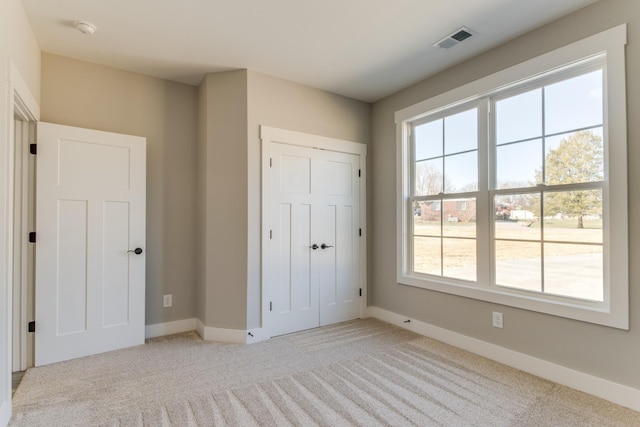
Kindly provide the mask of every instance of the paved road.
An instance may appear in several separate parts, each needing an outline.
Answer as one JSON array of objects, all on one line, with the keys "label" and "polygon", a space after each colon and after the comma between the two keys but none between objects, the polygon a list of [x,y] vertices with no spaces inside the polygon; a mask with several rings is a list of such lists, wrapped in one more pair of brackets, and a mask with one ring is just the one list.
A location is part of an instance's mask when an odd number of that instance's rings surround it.
[{"label": "paved road", "polygon": [[[545,292],[560,295],[599,301],[603,300],[603,264],[602,253],[564,256],[545,257]],[[496,267],[496,280],[498,284],[520,289],[540,291],[541,275],[540,259],[519,259],[499,262]],[[462,278],[475,276],[475,269],[465,268],[447,270],[444,275]]]}]

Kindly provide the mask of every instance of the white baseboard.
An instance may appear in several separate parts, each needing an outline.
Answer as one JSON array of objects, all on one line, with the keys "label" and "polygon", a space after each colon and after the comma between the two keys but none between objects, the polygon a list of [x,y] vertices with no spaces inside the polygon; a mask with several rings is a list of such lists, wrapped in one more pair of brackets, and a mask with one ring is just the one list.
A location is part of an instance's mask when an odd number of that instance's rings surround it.
[{"label": "white baseboard", "polygon": [[[371,316],[386,322],[394,324],[417,333],[471,352],[515,368],[554,382],[573,388],[640,412],[640,390],[534,357],[474,338],[445,329],[376,307],[370,307]],[[411,323],[403,323],[408,319]]]},{"label": "white baseboard", "polygon": [[11,417],[11,401],[7,401],[9,402],[4,402],[0,408],[0,426],[6,426],[8,423]]},{"label": "white baseboard", "polygon": [[219,328],[205,326],[198,318],[197,321],[196,331],[204,340],[233,344],[247,344],[248,331],[244,330],[240,330]]},{"label": "white baseboard", "polygon": [[145,338],[152,338],[196,330],[196,318],[186,319],[181,320],[149,325],[145,326]]},{"label": "white baseboard", "polygon": [[361,318],[367,318],[372,317],[372,308],[374,307],[368,306],[361,309]]}]

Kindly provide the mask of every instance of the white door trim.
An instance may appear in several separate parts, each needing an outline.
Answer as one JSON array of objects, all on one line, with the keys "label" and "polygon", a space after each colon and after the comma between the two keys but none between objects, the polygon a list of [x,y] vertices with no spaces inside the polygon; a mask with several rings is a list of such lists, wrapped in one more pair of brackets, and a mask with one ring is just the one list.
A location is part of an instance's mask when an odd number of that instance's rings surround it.
[{"label": "white door trim", "polygon": [[6,116],[2,118],[5,125],[5,132],[0,138],[4,138],[4,152],[0,153],[0,163],[4,163],[4,176],[0,176],[0,194],[2,194],[2,207],[0,207],[0,272],[0,298],[2,306],[0,310],[3,314],[0,319],[0,339],[6,350],[0,356],[0,425],[6,425],[11,415],[12,330],[12,321],[13,299],[12,295],[13,277],[12,267],[13,263],[14,191],[14,155],[15,151],[14,140],[14,114],[22,115],[32,121],[40,120],[40,109],[24,80],[13,62],[9,60],[8,67],[8,80],[6,88]]},{"label": "white door trim", "polygon": [[27,292],[28,258],[28,243],[26,238],[28,234],[29,218],[28,214],[29,210],[28,198],[29,172],[28,146],[31,136],[32,125],[21,116],[19,120],[14,120],[14,215],[13,223],[14,227],[13,267],[13,328],[12,345],[13,349],[12,364],[12,371],[24,371],[27,367]]},{"label": "white door trim", "polygon": [[267,313],[270,309],[271,273],[270,268],[271,253],[269,248],[270,230],[268,226],[271,222],[270,211],[266,206],[271,199],[270,148],[272,143],[278,143],[345,153],[354,154],[360,156],[360,169],[361,173],[360,188],[360,222],[362,230],[362,235],[360,241],[360,287],[363,291],[360,301],[360,318],[365,317],[367,305],[366,248],[367,235],[366,216],[366,163],[367,145],[360,143],[260,125],[260,132],[262,155],[261,169],[262,173],[261,222],[262,236],[261,240],[262,256],[261,278],[262,288],[262,310],[261,321],[263,336],[270,337],[270,332]]}]

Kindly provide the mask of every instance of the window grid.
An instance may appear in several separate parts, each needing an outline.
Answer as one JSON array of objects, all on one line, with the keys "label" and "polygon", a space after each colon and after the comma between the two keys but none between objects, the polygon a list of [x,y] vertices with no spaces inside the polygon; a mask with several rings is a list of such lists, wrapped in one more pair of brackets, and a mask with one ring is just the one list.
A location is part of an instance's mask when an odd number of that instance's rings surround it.
[{"label": "window grid", "polygon": [[[540,85],[540,117],[541,134],[526,138],[506,141],[498,144],[496,139],[492,140],[496,147],[493,151],[495,162],[497,158],[497,147],[507,146],[525,142],[540,140],[542,153],[541,177],[543,182],[538,184],[534,187],[529,186],[517,189],[519,194],[526,190],[537,189],[531,194],[538,194],[540,201],[540,216],[539,220],[540,228],[539,242],[540,246],[540,293],[546,293],[546,265],[547,257],[545,252],[547,244],[576,245],[594,246],[604,248],[603,243],[583,242],[573,242],[549,240],[546,238],[545,203],[545,195],[557,188],[564,186],[556,184],[547,185],[547,141],[551,138],[564,135],[569,135],[584,131],[589,131],[604,128],[604,121],[602,117],[599,123],[586,126],[566,129],[547,135],[546,126],[547,117],[546,106],[546,92],[549,85],[558,83],[589,74],[595,69],[591,67],[586,70],[577,70],[573,73],[565,74],[560,78]],[[489,192],[492,200],[493,211],[496,211],[495,202],[497,196],[505,194],[513,194],[510,190],[515,190],[511,188],[507,190],[498,188],[497,168],[493,167],[491,171],[494,175],[492,180],[494,188]],[[595,188],[603,190],[603,181],[596,182],[583,182],[570,184],[568,189],[577,191]],[[491,241],[500,242],[533,242],[532,240],[497,237],[493,231]],[[528,87],[523,91],[519,91],[500,98],[506,99],[526,93],[532,89]],[[497,270],[497,257],[495,245],[491,245],[495,248],[491,251],[493,255],[492,264],[493,268]],[[491,123],[493,129],[497,129],[497,118],[495,114]],[[492,110],[497,112],[496,99],[491,99]],[[499,284],[494,273],[492,283],[498,286],[510,286]],[[604,79],[604,65],[594,70],[601,69]],[[496,135],[494,130],[492,135]]]},{"label": "window grid", "polygon": [[[540,236],[537,241],[540,246],[540,293],[545,293],[545,244],[569,244],[604,247],[602,243],[557,241],[546,239],[544,214],[545,210],[545,194],[558,188],[566,190],[582,190],[594,188],[603,189],[602,182],[595,183],[591,182],[565,185],[546,185],[547,167],[547,147],[549,138],[602,128],[605,124],[601,123],[561,131],[546,135],[546,88],[550,83],[539,85],[541,100],[541,135],[527,138],[506,141],[499,144],[494,138],[489,138],[490,144],[495,148],[490,151],[494,154],[490,160],[494,167],[490,168],[493,184],[488,192],[491,208],[494,213],[496,196],[525,192],[532,194],[537,194],[540,200]],[[445,228],[444,205],[447,200],[459,199],[462,195],[475,198],[479,197],[478,191],[461,194],[446,193],[446,187],[447,168],[445,158],[466,153],[478,152],[478,148],[448,154],[446,145],[447,137],[446,122],[448,115],[444,114],[434,120],[440,120],[442,136],[441,147],[441,155],[417,159],[416,152],[415,126],[430,122],[424,120],[412,125],[411,139],[412,153],[411,195],[408,199],[409,206],[415,206],[416,202],[433,201],[432,208],[438,202],[439,210],[440,231],[439,236],[422,234],[415,229],[415,223],[410,226],[413,237],[410,244],[411,262],[411,270],[421,274],[428,274],[416,270],[415,261],[415,237],[436,238],[440,240],[440,276],[445,278],[445,254],[444,247],[446,239],[472,240],[477,242],[476,256],[478,251],[478,246],[483,246],[487,242],[483,242],[477,237],[455,237],[445,236]],[[510,188],[504,189],[497,188],[497,170],[495,166],[497,159],[497,148],[535,140],[541,140],[541,178],[543,182],[533,187]],[[433,160],[441,160],[442,180],[442,190],[439,194],[417,195],[416,187],[415,167],[418,163]],[[490,237],[491,242],[537,242],[524,239],[502,238],[496,237],[495,230],[491,226]],[[489,111],[496,111],[496,100],[489,96],[479,101],[492,103]],[[569,75],[564,75],[562,81],[586,74],[584,71],[579,70]],[[494,249],[490,258],[492,266],[491,270],[495,272],[497,259]],[[495,113],[489,127],[490,134],[496,135]],[[495,273],[491,273],[494,278],[491,282],[495,285],[502,286],[495,281]],[[479,176],[480,181],[489,177]],[[460,201],[455,201],[457,207],[461,205]],[[496,246],[491,243],[492,248]]]}]

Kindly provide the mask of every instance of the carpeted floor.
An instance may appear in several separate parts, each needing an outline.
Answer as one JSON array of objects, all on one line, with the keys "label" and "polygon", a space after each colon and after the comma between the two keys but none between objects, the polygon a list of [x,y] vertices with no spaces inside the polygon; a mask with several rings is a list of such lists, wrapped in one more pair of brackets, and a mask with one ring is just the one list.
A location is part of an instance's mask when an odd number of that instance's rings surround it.
[{"label": "carpeted floor", "polygon": [[319,425],[323,426],[376,425],[403,426],[640,426],[640,413],[536,377],[373,319],[364,319],[285,336],[248,346],[218,344],[202,341],[194,332],[150,340],[146,345],[28,370],[16,392],[11,426],[257,426]]}]

